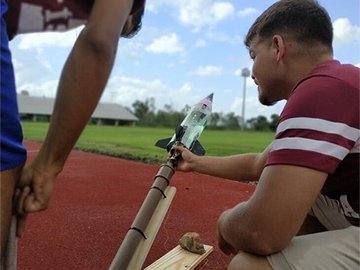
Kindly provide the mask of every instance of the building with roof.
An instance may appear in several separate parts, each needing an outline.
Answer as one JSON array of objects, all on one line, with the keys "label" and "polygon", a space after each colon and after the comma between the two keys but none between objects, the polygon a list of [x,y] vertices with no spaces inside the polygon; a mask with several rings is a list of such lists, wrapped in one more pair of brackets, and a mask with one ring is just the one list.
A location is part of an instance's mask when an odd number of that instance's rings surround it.
[{"label": "building with roof", "polygon": [[[39,119],[45,119],[49,120],[52,114],[53,109],[55,100],[52,98],[39,97],[31,96],[24,94],[18,94],[17,97],[19,109],[19,112],[21,119],[30,119],[36,121]],[[91,122],[98,124],[121,125],[134,125],[138,119],[138,118],[121,105],[113,103],[99,103],[94,112],[91,118]]]}]

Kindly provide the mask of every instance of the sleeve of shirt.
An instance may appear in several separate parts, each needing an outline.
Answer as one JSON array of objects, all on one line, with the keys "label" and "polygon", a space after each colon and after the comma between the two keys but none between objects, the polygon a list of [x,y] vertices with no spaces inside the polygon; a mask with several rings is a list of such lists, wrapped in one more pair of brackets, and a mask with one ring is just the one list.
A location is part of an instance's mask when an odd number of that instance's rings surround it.
[{"label": "sleeve of shirt", "polygon": [[289,99],[281,115],[274,140],[270,147],[270,150],[266,166],[278,164],[284,164],[302,166],[330,173],[334,172],[340,162],[352,151],[359,146],[359,117],[358,90],[348,86],[345,82],[328,76],[312,76],[300,83],[296,88]]},{"label": "sleeve of shirt", "polygon": [[8,34],[10,39],[17,34],[50,31],[65,31],[79,26],[85,23],[89,15],[94,0],[84,1],[63,0],[59,1],[29,0],[25,1],[21,0],[12,0],[8,1],[9,9],[5,17],[6,18]]}]

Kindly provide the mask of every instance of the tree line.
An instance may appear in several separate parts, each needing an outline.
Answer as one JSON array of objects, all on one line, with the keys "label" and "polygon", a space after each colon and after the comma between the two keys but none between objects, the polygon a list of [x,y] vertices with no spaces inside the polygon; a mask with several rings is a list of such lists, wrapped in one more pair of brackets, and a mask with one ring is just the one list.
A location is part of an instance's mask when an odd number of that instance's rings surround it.
[{"label": "tree line", "polygon": [[[165,105],[163,109],[156,110],[155,105],[155,98],[149,98],[144,101],[136,100],[132,105],[131,109],[127,108],[140,120],[137,122],[137,126],[159,127],[168,127],[173,128],[180,124],[191,108],[191,106],[187,105],[180,111],[174,110],[171,105]],[[244,127],[240,126],[242,125],[241,117],[232,112],[225,114],[221,112],[213,112],[208,122],[207,127],[211,129],[224,129],[235,130],[242,129],[260,131],[275,131],[279,116],[276,114],[271,115],[269,121],[266,116],[261,115],[247,120]]]}]

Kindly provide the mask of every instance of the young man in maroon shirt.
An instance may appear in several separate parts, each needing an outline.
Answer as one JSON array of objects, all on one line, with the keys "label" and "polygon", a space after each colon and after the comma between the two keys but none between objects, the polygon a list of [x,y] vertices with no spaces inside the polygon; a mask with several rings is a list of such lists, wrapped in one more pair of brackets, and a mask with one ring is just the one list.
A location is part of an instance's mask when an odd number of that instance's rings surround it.
[{"label": "young man in maroon shirt", "polygon": [[333,34],[331,21],[329,15],[317,2],[310,0],[283,0],[274,4],[261,15],[251,27],[245,39],[245,43],[253,60],[252,77],[258,87],[260,102],[265,105],[271,105],[282,99],[288,100],[279,119],[275,140],[260,154],[245,154],[227,157],[198,157],[183,147],[176,148],[183,156],[176,169],[186,171],[192,171],[240,181],[258,180],[258,184],[254,193],[248,201],[241,203],[223,213],[218,219],[218,243],[223,252],[236,255],[229,266],[228,270],[258,269],[324,269],[341,270],[359,269],[359,154],[360,150],[359,107],[359,97],[360,69],[354,66],[341,64],[333,58],[332,44]]}]

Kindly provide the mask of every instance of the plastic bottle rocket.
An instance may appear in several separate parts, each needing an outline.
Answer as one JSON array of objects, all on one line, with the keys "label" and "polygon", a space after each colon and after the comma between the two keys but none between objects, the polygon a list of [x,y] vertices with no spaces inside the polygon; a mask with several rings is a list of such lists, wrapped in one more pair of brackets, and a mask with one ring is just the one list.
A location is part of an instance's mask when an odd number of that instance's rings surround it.
[{"label": "plastic bottle rocket", "polygon": [[175,133],[171,138],[162,139],[156,142],[156,146],[167,149],[167,151],[171,153],[172,150],[175,143],[184,145],[186,147],[195,154],[200,155],[205,155],[205,149],[201,145],[198,140],[201,134],[204,129],[211,114],[212,108],[213,92],[209,95],[201,100],[192,107],[180,125],[176,128]]}]

